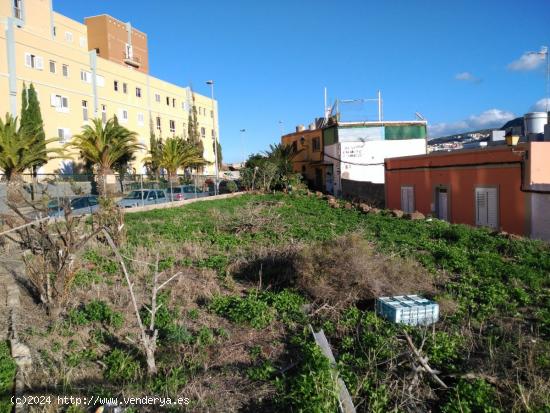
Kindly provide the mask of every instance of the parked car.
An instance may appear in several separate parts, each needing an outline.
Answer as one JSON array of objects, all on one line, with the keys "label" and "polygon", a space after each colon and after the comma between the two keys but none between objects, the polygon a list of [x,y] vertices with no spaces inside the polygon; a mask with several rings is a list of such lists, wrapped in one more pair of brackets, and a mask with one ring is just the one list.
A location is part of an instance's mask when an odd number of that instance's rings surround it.
[{"label": "parked car", "polygon": [[135,190],[131,192],[117,203],[120,207],[125,208],[130,208],[145,205],[150,205],[163,203],[168,202],[168,199],[165,192],[163,190],[149,189],[144,189],[142,190]]},{"label": "parked car", "polygon": [[56,217],[64,216],[64,206],[67,205],[71,208],[71,213],[74,215],[90,214],[96,212],[99,207],[98,195],[87,195],[85,196],[79,196],[71,198],[55,199],[48,203],[48,212],[49,216]]},{"label": "parked car", "polygon": [[210,195],[209,191],[204,191],[194,185],[188,185],[175,186],[166,190],[168,199],[175,201],[190,199],[195,198],[206,197]]}]

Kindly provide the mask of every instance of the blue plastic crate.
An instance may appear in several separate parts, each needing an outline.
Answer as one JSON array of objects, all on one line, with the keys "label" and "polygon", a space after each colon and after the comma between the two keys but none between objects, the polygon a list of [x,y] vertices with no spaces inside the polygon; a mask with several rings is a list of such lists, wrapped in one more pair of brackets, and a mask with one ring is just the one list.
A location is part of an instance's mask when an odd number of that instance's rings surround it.
[{"label": "blue plastic crate", "polygon": [[439,317],[439,306],[436,302],[429,300],[417,295],[402,295],[404,296],[382,297],[376,299],[376,313],[388,320],[395,323],[401,323],[409,325],[429,325],[438,321]]}]

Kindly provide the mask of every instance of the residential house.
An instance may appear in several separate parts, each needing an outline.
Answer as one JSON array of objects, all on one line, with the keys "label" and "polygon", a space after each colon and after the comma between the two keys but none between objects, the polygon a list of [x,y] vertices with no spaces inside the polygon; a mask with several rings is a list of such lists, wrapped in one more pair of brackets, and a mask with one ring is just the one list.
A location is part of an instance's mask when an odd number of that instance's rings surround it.
[{"label": "residential house", "polygon": [[374,203],[383,203],[384,193],[384,158],[422,154],[426,154],[427,121],[383,121],[349,122],[333,121],[323,128],[323,136],[325,175],[325,187],[327,192],[340,196],[351,198],[361,198]]},{"label": "residential house", "polygon": [[309,127],[309,129],[305,129],[302,125],[296,127],[296,132],[285,135],[281,137],[282,144],[288,145],[292,145],[297,153],[292,162],[294,171],[302,174],[304,180],[310,188],[317,190],[324,190],[324,175],[323,152],[322,129],[316,127],[316,123],[312,123]]},{"label": "residential house", "polygon": [[475,149],[468,149],[449,152],[434,152],[429,154],[385,159],[386,207],[392,209],[400,209],[406,212],[418,211],[449,222],[488,227],[497,230],[550,241],[550,142],[525,142],[515,146],[498,145]]}]

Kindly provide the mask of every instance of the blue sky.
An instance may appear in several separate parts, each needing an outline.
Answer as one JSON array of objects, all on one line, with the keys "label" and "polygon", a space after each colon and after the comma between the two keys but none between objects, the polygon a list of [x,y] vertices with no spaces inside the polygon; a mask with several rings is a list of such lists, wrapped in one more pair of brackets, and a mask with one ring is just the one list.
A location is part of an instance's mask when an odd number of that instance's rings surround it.
[{"label": "blue sky", "polygon": [[[279,141],[281,128],[288,134],[298,124],[308,124],[323,112],[323,87],[328,87],[329,100],[375,97],[380,88],[384,101],[384,118],[388,120],[414,119],[414,112],[420,112],[429,122],[433,136],[482,127],[500,126],[511,117],[530,111],[545,98],[545,65],[542,58],[524,54],[550,44],[550,0],[512,1],[508,0],[416,1],[395,0],[373,1],[280,0],[272,2],[252,0],[216,1],[190,1],[98,0],[91,2],[68,0],[53,0],[55,10],[79,21],[90,15],[106,13],[125,21],[148,34],[151,75],[185,86],[191,84],[196,91],[209,95],[206,79],[215,79],[215,93],[219,103],[220,137],[225,161],[236,162],[249,153],[265,150],[269,144]],[[373,105],[367,112],[374,115],[377,109]]]}]

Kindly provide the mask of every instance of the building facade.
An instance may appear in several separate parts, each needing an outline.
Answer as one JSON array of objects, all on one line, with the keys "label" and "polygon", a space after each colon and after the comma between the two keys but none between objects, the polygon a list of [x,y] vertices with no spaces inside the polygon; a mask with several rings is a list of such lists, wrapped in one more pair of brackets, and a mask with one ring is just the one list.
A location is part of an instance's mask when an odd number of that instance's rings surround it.
[{"label": "building facade", "polygon": [[[5,0],[0,3],[0,104],[0,114],[11,113],[19,116],[22,88],[32,83],[37,91],[47,138],[57,137],[59,146],[64,144],[94,117],[105,120],[116,115],[121,124],[138,134],[140,143],[148,148],[152,132],[158,139],[173,136],[187,136],[189,112],[195,104],[205,159],[210,163],[203,171],[212,175],[214,170],[214,141],[219,138],[217,102],[192,91],[189,87],[181,87],[149,75],[147,36],[131,26],[107,15],[97,16],[86,19],[86,24],[82,24],[53,11],[52,0]],[[51,173],[68,169],[76,158],[64,160],[53,160],[40,169],[39,173]],[[147,155],[147,149],[138,153],[132,166],[137,173],[144,173],[143,160]]]},{"label": "building facade", "polygon": [[470,150],[461,150],[450,152],[435,152],[428,155],[412,156],[389,159],[385,161],[386,207],[392,209],[400,209],[406,212],[419,211],[450,222],[486,227],[535,238],[550,240],[550,163],[550,142],[528,142],[514,147],[502,145]]},{"label": "building facade", "polygon": [[376,203],[383,202],[384,166],[384,159],[392,157],[421,154],[426,154],[427,123],[423,121],[409,121],[405,122],[387,121],[377,121],[375,122],[336,122],[323,128],[323,137],[326,191],[339,196],[361,198]]},{"label": "building facade", "polygon": [[292,145],[297,152],[292,162],[294,172],[301,173],[305,181],[310,188],[317,190],[325,190],[324,177],[322,129],[315,127],[315,124],[311,124],[309,129],[304,129],[303,126],[298,126],[295,132],[282,136],[281,141],[285,145]]}]

